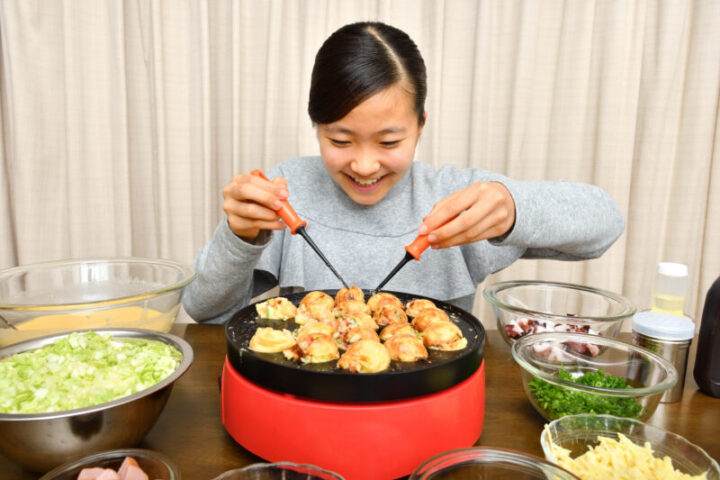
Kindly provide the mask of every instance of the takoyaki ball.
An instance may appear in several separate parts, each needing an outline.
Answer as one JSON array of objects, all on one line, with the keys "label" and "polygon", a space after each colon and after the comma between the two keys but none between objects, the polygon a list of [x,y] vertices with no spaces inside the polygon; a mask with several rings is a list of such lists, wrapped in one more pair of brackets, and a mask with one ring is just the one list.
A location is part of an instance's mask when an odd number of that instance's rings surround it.
[{"label": "takoyaki ball", "polygon": [[296,339],[310,334],[316,333],[320,333],[325,334],[332,337],[337,333],[337,329],[333,325],[326,323],[314,321],[315,322],[310,322],[303,325],[298,329],[297,329],[295,333]]},{"label": "takoyaki ball", "polygon": [[467,339],[463,336],[462,332],[458,326],[451,322],[441,321],[430,323],[423,333],[423,342],[428,348],[436,350],[450,351],[461,350],[467,345]]},{"label": "takoyaki ball", "polygon": [[342,341],[340,347],[345,349],[349,347],[348,346],[361,340],[372,340],[376,342],[380,342],[378,335],[375,330],[359,326],[354,327],[346,331],[342,338]]},{"label": "takoyaki ball", "polygon": [[422,341],[413,334],[402,333],[394,336],[384,343],[389,353],[392,360],[403,362],[413,362],[428,358],[428,353]]},{"label": "takoyaki ball", "polygon": [[364,303],[365,299],[363,291],[359,287],[355,286],[350,286],[349,288],[345,287],[338,291],[335,297],[335,303],[338,304],[348,300],[352,300],[359,301]]},{"label": "takoyaki ball", "polygon": [[285,329],[281,330],[274,329],[270,327],[262,327],[257,329],[249,343],[249,347],[252,351],[267,353],[277,353],[295,346],[295,338],[291,332]]},{"label": "takoyaki ball", "polygon": [[391,359],[388,351],[383,344],[373,340],[361,340],[350,345],[348,349],[340,358],[338,362],[338,367],[353,373],[374,373],[384,371],[389,367]]},{"label": "takoyaki ball", "polygon": [[418,314],[411,322],[413,326],[417,331],[422,332],[432,323],[439,321],[450,322],[450,319],[446,312],[438,308],[433,307],[425,309]]},{"label": "takoyaki ball", "polygon": [[409,323],[393,323],[384,327],[380,332],[379,337],[381,341],[387,341],[392,337],[396,335],[403,334],[411,334],[415,337],[416,331]]},{"label": "takoyaki ball", "polygon": [[375,294],[368,299],[367,304],[371,309],[372,312],[378,311],[380,306],[388,303],[397,305],[402,308],[405,308],[401,300],[393,294],[386,292],[380,292]]},{"label": "takoyaki ball", "polygon": [[299,360],[303,363],[322,363],[338,359],[339,357],[339,350],[334,340],[331,336],[321,333],[312,333],[297,338],[295,346],[290,349],[282,351],[287,358]]},{"label": "takoyaki ball", "polygon": [[338,318],[338,331],[344,332],[354,327],[360,326],[374,330],[378,330],[378,326],[370,315],[363,313],[357,313],[353,314],[349,314]]},{"label": "takoyaki ball", "polygon": [[315,304],[322,304],[331,309],[334,305],[334,300],[331,296],[324,292],[320,291],[311,291],[304,296],[299,305],[300,306],[309,306]]},{"label": "takoyaki ball", "polygon": [[379,310],[374,313],[373,318],[379,326],[384,326],[395,323],[408,323],[408,318],[403,308],[397,306],[392,304],[387,304],[382,306]]},{"label": "takoyaki ball", "polygon": [[300,325],[315,321],[334,324],[335,316],[333,313],[332,304],[328,305],[326,301],[320,301],[315,303],[302,304],[298,307],[295,318],[295,323]]},{"label": "takoyaki ball", "polygon": [[296,313],[296,306],[286,298],[282,297],[275,297],[260,303],[256,304],[256,310],[260,318],[271,320],[287,320],[295,317]]},{"label": "takoyaki ball", "polygon": [[336,304],[333,312],[336,317],[342,317],[350,315],[359,314],[365,314],[370,315],[371,311],[369,306],[362,301],[356,300],[346,300]]},{"label": "takoyaki ball", "polygon": [[432,301],[425,299],[415,299],[408,302],[406,306],[406,311],[407,315],[411,317],[415,317],[423,310],[430,308],[436,308],[436,305]]}]

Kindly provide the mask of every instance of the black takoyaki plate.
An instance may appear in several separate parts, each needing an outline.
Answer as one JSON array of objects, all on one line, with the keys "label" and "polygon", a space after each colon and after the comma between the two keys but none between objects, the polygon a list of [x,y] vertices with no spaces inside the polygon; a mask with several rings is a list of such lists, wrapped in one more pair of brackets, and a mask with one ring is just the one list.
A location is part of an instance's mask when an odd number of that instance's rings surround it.
[{"label": "black takoyaki plate", "polygon": [[[370,402],[402,399],[430,394],[452,387],[471,376],[479,367],[483,359],[485,332],[479,320],[470,313],[446,302],[401,292],[388,292],[395,294],[404,304],[413,299],[426,298],[445,311],[460,329],[467,340],[467,345],[464,349],[450,352],[429,350],[429,359],[416,362],[392,362],[388,370],[371,374],[350,373],[337,367],[337,361],[315,364],[305,364],[285,358],[282,353],[262,353],[249,350],[249,342],[258,327],[295,328],[294,322],[259,319],[254,303],[245,307],[226,323],[226,338],[228,359],[233,368],[247,379],[261,386],[281,392],[313,399],[340,402]],[[284,296],[297,305],[308,292],[301,292]],[[323,290],[334,297],[338,290]],[[373,293],[365,291],[366,299]]]}]

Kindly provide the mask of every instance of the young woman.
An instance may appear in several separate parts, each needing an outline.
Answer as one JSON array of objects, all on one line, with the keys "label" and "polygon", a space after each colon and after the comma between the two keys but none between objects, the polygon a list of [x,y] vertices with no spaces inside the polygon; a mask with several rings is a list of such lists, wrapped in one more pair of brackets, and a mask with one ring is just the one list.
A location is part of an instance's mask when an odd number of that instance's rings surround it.
[{"label": "young woman", "polygon": [[476,168],[460,169],[448,164],[440,168],[412,160],[425,123],[426,72],[424,62],[414,42],[403,31],[378,22],[348,24],[332,34],[318,51],[313,69],[309,100],[309,115],[316,127],[321,156],[290,159],[278,165],[267,174],[272,182],[249,174],[236,175],[223,191],[225,215],[212,238],[193,261],[199,277],[187,289],[183,302],[186,310],[196,321],[224,322],[257,295],[279,284],[281,293],[342,288],[340,282],[299,235],[292,235],[275,213],[280,200],[287,199],[307,225],[307,232],[349,284],[374,289],[405,254],[404,248],[419,234],[428,234],[431,245],[419,261],[409,262],[384,288],[451,302],[471,311],[476,288],[487,275],[507,267],[519,258],[589,259],[601,255],[624,230],[625,220],[612,198],[598,187],[573,182],[519,181]]}]

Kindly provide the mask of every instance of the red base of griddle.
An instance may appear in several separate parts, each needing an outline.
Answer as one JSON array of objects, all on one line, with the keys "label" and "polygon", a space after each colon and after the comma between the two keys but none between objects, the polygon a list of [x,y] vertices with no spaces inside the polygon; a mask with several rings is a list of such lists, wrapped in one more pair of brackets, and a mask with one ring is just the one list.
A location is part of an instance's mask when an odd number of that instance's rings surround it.
[{"label": "red base of griddle", "polygon": [[416,398],[376,403],[338,403],[310,400],[265,389],[245,379],[226,360],[222,377],[222,421],[229,434],[242,446],[256,455],[271,462],[282,461],[311,464],[338,473],[348,480],[381,480],[398,478],[409,474],[424,461],[437,454],[452,449],[472,446],[481,435],[484,418],[485,394],[484,362],[472,376],[459,384],[437,393]]}]

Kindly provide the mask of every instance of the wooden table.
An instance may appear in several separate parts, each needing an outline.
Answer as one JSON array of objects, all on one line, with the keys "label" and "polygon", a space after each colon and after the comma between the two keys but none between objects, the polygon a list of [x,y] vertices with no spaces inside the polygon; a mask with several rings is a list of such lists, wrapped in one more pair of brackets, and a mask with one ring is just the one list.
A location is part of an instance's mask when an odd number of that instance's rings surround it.
[{"label": "wooden table", "polygon": [[[184,480],[209,480],[224,471],[263,460],[243,449],[226,432],[220,420],[220,399],[218,380],[225,355],[225,336],[223,326],[188,324],[179,324],[174,327],[172,332],[183,337],[193,346],[195,358],[190,370],[178,381],[157,423],[139,446],[164,452],[180,466]],[[484,430],[476,445],[511,448],[543,457],[539,439],[544,421],[531,406],[522,390],[519,367],[512,360],[509,349],[498,332],[488,330],[485,350],[486,368],[486,412]],[[692,351],[682,402],[661,405],[648,422],[682,435],[701,446],[715,459],[720,459],[720,400],[699,392],[692,378]],[[36,475],[24,471],[0,454],[0,479],[36,480]]]}]

